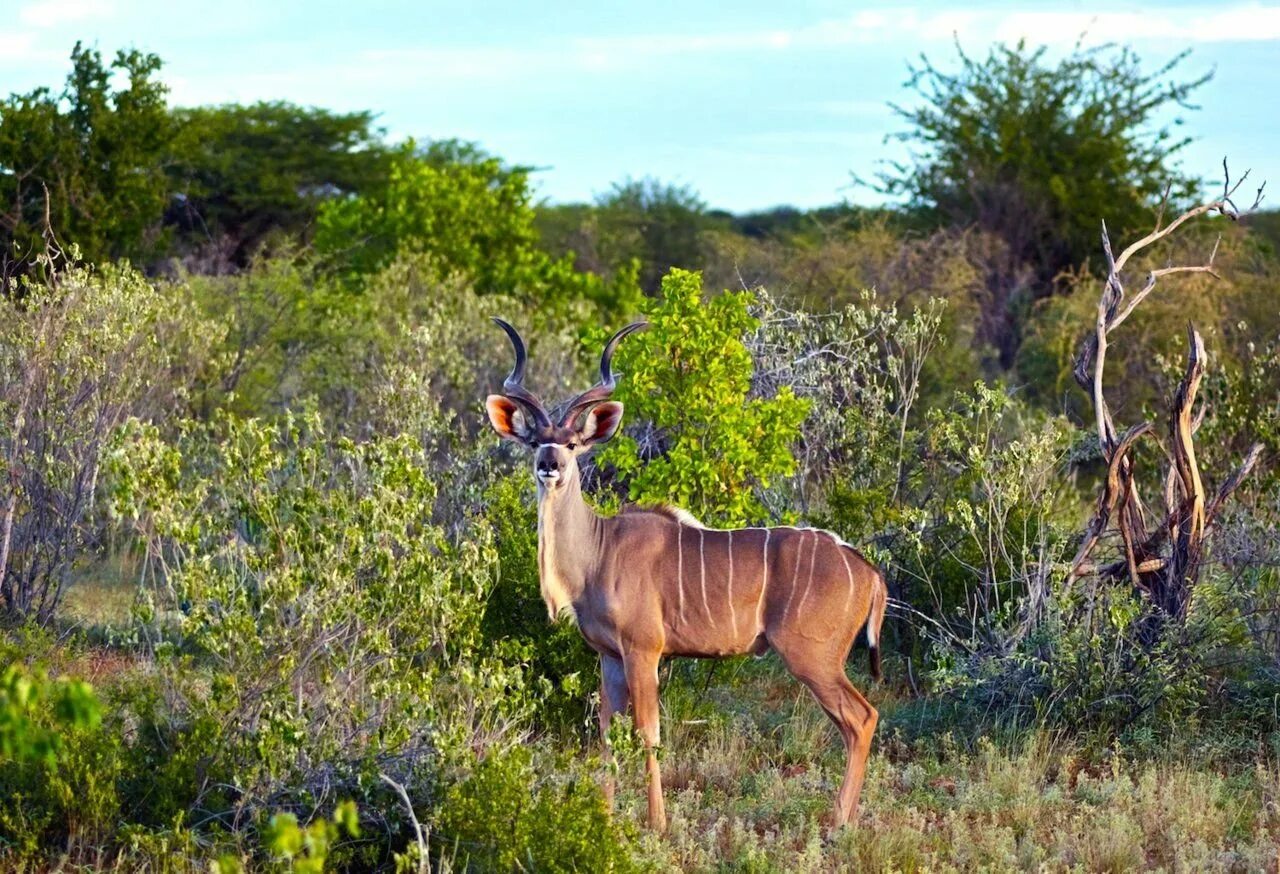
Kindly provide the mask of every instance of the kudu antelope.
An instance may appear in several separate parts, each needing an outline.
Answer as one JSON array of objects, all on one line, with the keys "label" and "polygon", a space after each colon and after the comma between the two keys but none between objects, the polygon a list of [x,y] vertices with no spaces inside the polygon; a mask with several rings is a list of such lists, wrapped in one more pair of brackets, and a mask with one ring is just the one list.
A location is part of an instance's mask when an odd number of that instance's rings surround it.
[{"label": "kudu antelope", "polygon": [[[616,384],[610,361],[621,339],[646,325],[634,323],[614,334],[602,351],[599,384],[569,401],[557,421],[523,384],[527,355],[518,331],[496,318],[514,346],[515,364],[500,393],[486,398],[487,415],[498,435],[533,450],[538,497],[538,556],[541,592],[552,619],[572,613],[587,643],[600,654],[602,682],[599,722],[605,741],[612,716],[631,707],[645,746],[650,826],[660,831],[667,825],[655,748],[660,744],[658,670],[662,656],[719,657],[776,650],[792,674],[807,686],[841,732],[848,762],[833,814],[834,825],[844,825],[856,811],[878,712],[848,679],[843,666],[858,630],[866,624],[873,676],[879,677],[878,637],[888,598],[881,572],[850,546],[827,531],[791,527],[721,530],[704,527],[681,509],[627,510],[610,518],[599,515],[582,498],[577,458],[615,436],[624,408],[608,398]],[[612,806],[612,780],[604,788]]]}]

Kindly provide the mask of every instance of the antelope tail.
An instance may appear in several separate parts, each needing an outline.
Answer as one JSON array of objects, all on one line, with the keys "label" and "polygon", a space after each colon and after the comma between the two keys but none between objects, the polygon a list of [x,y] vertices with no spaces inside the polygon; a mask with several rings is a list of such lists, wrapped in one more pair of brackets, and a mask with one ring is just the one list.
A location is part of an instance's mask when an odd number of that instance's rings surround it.
[{"label": "antelope tail", "polygon": [[872,677],[878,681],[882,679],[881,659],[879,645],[881,627],[886,613],[888,597],[887,585],[882,573],[877,572],[871,596],[871,602],[866,627],[866,636],[869,648],[869,666]]}]

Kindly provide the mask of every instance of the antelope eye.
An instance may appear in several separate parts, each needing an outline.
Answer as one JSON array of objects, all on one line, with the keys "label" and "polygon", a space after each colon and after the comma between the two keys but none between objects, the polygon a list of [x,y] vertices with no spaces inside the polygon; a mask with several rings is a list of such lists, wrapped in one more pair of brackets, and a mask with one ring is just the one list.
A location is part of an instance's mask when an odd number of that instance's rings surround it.
[{"label": "antelope eye", "polygon": [[577,448],[577,444],[575,442],[571,442],[567,444],[566,448],[571,451],[575,450]]}]

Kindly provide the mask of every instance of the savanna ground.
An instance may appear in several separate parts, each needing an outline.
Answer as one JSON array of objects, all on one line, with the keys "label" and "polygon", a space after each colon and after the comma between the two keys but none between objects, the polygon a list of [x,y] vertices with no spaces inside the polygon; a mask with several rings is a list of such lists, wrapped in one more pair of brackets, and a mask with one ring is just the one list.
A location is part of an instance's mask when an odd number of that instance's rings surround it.
[{"label": "savanna ground", "polygon": [[[1174,725],[1131,751],[1117,743],[1101,749],[1067,731],[1002,724],[986,735],[967,726],[963,737],[952,733],[952,715],[904,690],[900,663],[890,663],[890,675],[879,685],[853,664],[863,652],[855,649],[850,666],[854,683],[869,693],[882,714],[856,825],[834,832],[825,824],[845,764],[838,734],[805,689],[789,676],[774,654],[719,663],[668,663],[662,675],[666,689],[675,670],[682,674],[663,696],[664,772],[670,831],[661,837],[644,829],[647,800],[639,745],[618,751],[617,816],[642,870],[710,872],[929,871],[1276,871],[1280,861],[1280,783],[1275,734],[1248,748],[1248,736],[1220,736],[1192,724]],[[116,579],[84,579],[67,593],[67,617],[97,639],[111,639],[113,623],[127,623],[136,588],[130,566]],[[62,670],[101,686],[127,682],[131,673],[146,670],[145,662],[99,644],[82,650]],[[458,866],[466,848],[445,849],[441,868]],[[594,707],[583,704],[582,733],[589,736],[594,728]],[[579,755],[599,753],[589,741]]]}]

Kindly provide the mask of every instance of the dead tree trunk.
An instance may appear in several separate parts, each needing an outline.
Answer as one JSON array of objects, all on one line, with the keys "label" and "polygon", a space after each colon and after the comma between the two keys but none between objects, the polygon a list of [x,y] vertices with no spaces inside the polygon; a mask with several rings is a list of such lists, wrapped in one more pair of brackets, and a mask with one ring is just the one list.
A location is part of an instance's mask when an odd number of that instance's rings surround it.
[{"label": "dead tree trunk", "polygon": [[[1132,449],[1137,441],[1154,430],[1148,421],[1131,427],[1119,438],[1105,397],[1104,378],[1108,342],[1113,332],[1154,289],[1160,277],[1178,273],[1214,273],[1213,262],[1217,244],[1204,265],[1170,266],[1149,271],[1143,287],[1126,302],[1121,273],[1132,256],[1172,233],[1185,222],[1208,213],[1218,212],[1233,219],[1239,216],[1231,197],[1247,176],[1232,185],[1226,175],[1222,197],[1187,210],[1165,226],[1159,217],[1154,231],[1115,255],[1104,223],[1101,240],[1109,271],[1098,303],[1094,332],[1075,361],[1074,377],[1091,398],[1100,450],[1108,468],[1097,506],[1071,567],[1069,580],[1093,574],[1105,579],[1126,579],[1166,617],[1183,618],[1201,567],[1205,538],[1223,503],[1248,474],[1261,454],[1261,443],[1251,447],[1238,469],[1225,479],[1212,501],[1207,501],[1193,439],[1206,410],[1194,413],[1198,388],[1204,372],[1206,355],[1202,338],[1192,325],[1187,326],[1189,348],[1185,372],[1169,407],[1169,464],[1164,491],[1165,520],[1153,530],[1148,530],[1146,509],[1138,493]],[[1124,557],[1101,566],[1089,560],[1100,541],[1112,530],[1119,536]],[[1264,188],[1260,187],[1251,210],[1260,204]]]}]

